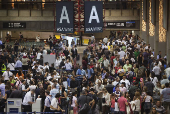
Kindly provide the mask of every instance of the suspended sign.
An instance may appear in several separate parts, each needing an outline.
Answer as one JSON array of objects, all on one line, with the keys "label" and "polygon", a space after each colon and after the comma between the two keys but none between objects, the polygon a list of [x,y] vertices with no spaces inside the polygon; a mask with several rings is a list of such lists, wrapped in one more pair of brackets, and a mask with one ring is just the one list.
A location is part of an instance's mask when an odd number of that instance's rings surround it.
[{"label": "suspended sign", "polygon": [[74,27],[73,23],[74,15],[74,8],[73,4],[74,6],[73,2],[63,2],[59,1],[61,2],[56,2],[56,31],[59,33],[74,33]]},{"label": "suspended sign", "polygon": [[135,25],[135,21],[124,21],[120,22],[106,22],[105,25],[106,28],[135,28],[136,26]]},{"label": "suspended sign", "polygon": [[85,1],[84,10],[85,8],[85,24],[84,29],[85,33],[90,33],[103,32],[103,2],[101,1]]},{"label": "suspended sign", "polygon": [[26,28],[26,22],[3,22],[3,28]]}]

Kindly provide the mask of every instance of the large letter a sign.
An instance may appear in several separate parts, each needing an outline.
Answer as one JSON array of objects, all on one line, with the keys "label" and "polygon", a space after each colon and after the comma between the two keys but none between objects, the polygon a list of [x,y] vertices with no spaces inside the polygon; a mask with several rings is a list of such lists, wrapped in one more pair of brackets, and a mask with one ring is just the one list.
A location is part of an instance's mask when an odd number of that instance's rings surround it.
[{"label": "large letter a sign", "polygon": [[56,31],[60,33],[73,33],[74,31],[74,27],[73,23],[74,19],[73,21],[74,17],[74,9],[73,2],[56,2]]},{"label": "large letter a sign", "polygon": [[95,1],[86,1],[84,7],[85,5],[85,26],[84,30],[85,28],[85,33],[89,33],[102,32],[103,30],[103,2]]}]

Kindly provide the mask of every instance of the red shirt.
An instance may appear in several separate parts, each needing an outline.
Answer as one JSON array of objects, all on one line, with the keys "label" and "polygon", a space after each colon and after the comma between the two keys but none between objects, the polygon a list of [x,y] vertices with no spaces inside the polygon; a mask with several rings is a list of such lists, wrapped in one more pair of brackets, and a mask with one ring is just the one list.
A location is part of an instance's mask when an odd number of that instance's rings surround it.
[{"label": "red shirt", "polygon": [[115,67],[115,71],[116,75],[117,73],[120,68],[121,67]]},{"label": "red shirt", "polygon": [[128,101],[127,100],[126,98],[122,96],[122,98],[121,96],[118,100],[119,106],[120,111],[126,111],[126,104],[124,104]]},{"label": "red shirt", "polygon": [[91,65],[90,64],[90,68],[93,68],[95,66]]},{"label": "red shirt", "polygon": [[113,65],[113,59],[115,59],[115,56],[111,56],[110,60],[112,65]]},{"label": "red shirt", "polygon": [[115,108],[115,99],[112,99],[111,102],[111,108]]}]

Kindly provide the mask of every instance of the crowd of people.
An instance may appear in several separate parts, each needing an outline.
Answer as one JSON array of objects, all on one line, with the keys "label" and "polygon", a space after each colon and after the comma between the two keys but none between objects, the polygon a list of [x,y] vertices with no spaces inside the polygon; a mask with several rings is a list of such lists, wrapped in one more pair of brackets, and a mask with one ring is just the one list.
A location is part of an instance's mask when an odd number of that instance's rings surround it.
[{"label": "crowd of people", "polygon": [[[77,114],[137,114],[141,113],[150,114],[168,114],[168,106],[170,109],[170,87],[169,83],[170,77],[170,64],[167,64],[167,58],[160,53],[155,56],[154,49],[150,48],[150,44],[146,44],[141,38],[130,34],[123,33],[116,37],[112,36],[109,38],[105,37],[103,40],[95,41],[95,36],[92,35],[88,45],[81,55],[79,52],[73,40],[70,47],[68,47],[63,43],[62,38],[59,40],[53,39],[50,35],[49,41],[50,49],[41,46],[37,48],[33,47],[29,50],[25,48],[16,52],[16,46],[9,48],[0,49],[1,70],[0,87],[0,112],[4,112],[5,104],[8,98],[22,98],[22,106],[23,112],[32,112],[31,104],[35,103],[35,99],[40,98],[42,99],[42,112],[56,112],[68,114],[70,113]],[[48,62],[43,63],[43,55],[45,54],[56,55],[56,62],[50,66]],[[57,52],[56,50],[56,43],[61,45]]]}]

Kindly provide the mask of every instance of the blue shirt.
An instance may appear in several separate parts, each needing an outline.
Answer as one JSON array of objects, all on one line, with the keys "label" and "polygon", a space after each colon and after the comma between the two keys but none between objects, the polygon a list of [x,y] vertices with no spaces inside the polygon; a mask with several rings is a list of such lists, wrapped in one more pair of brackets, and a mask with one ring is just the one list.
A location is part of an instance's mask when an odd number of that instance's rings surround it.
[{"label": "blue shirt", "polygon": [[0,39],[0,45],[2,45],[2,41]]},{"label": "blue shirt", "polygon": [[72,64],[70,63],[65,63],[65,66],[66,70],[71,70],[72,68]]},{"label": "blue shirt", "polygon": [[102,79],[104,79],[106,74],[107,73],[102,73]]},{"label": "blue shirt", "polygon": [[18,59],[15,65],[15,68],[22,67],[22,62],[19,60]]},{"label": "blue shirt", "polygon": [[167,102],[170,102],[170,88],[164,88],[162,91],[163,96],[163,100]]},{"label": "blue shirt", "polygon": [[5,96],[5,84],[3,82],[1,85],[0,83],[0,88],[2,96]]},{"label": "blue shirt", "polygon": [[50,94],[53,100],[54,97],[55,99],[55,95],[60,92],[57,90],[59,89],[52,89],[50,92]]},{"label": "blue shirt", "polygon": [[84,75],[85,77],[86,75],[86,74],[85,70],[81,69],[83,70],[79,69],[78,69],[76,73],[76,75],[81,75],[82,79]]},{"label": "blue shirt", "polygon": [[87,77],[88,79],[91,78],[91,77],[94,72],[92,68],[91,69],[87,69],[88,76]]}]

